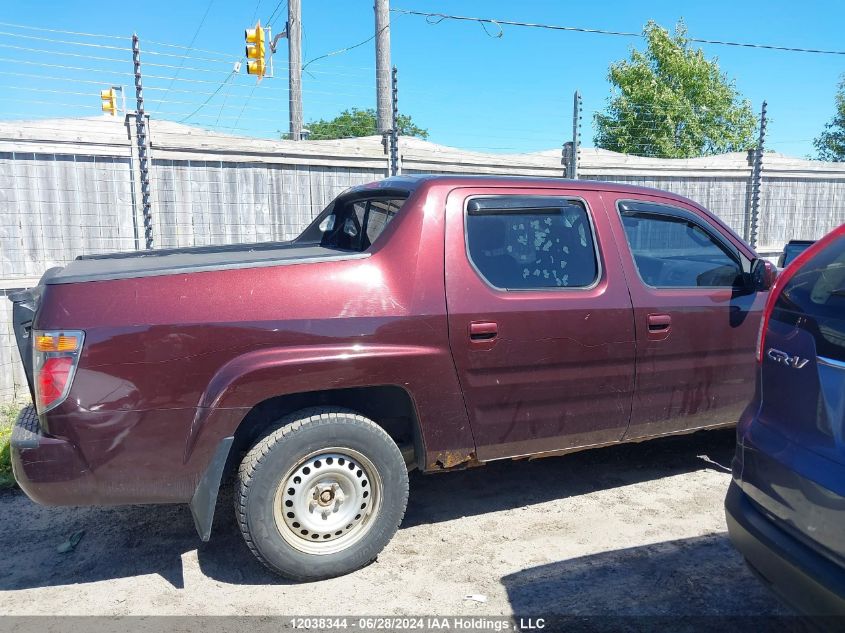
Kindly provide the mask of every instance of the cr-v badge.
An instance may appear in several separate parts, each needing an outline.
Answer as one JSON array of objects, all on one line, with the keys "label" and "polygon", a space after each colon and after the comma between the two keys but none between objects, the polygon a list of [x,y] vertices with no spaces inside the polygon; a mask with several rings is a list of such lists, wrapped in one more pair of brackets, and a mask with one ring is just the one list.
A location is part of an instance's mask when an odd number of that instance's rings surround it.
[{"label": "cr-v badge", "polygon": [[803,368],[809,361],[808,359],[804,359],[797,356],[791,356],[785,352],[774,348],[769,348],[767,352],[767,356],[774,361],[792,368],[799,369]]}]

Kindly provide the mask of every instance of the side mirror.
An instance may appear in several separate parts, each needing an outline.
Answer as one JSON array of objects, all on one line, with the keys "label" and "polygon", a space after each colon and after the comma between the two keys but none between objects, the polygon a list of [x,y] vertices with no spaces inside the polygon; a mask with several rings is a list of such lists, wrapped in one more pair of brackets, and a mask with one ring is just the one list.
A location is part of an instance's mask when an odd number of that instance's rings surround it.
[{"label": "side mirror", "polygon": [[767,260],[759,258],[752,262],[750,277],[753,290],[762,292],[769,291],[773,286],[777,278],[778,272],[774,264]]}]

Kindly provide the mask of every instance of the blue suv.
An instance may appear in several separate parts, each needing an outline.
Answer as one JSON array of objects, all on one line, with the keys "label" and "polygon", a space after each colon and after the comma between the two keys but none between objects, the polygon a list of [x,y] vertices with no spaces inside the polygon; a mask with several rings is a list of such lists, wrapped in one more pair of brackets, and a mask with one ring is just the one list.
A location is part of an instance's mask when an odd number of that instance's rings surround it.
[{"label": "blue suv", "polygon": [[733,478],[725,503],[729,537],[754,571],[788,602],[804,613],[845,615],[845,224],[802,253],[783,271],[771,291],[763,317],[757,351],[759,367],[755,397],[738,423],[737,450],[733,465]]}]

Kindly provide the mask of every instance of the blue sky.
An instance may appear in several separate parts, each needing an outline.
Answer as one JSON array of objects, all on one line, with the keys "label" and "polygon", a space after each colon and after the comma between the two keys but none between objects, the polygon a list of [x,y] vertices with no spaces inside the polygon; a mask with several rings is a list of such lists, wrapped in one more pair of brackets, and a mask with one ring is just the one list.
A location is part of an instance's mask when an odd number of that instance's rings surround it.
[{"label": "blue sky", "polygon": [[[0,13],[0,43],[0,118],[97,115],[99,83],[131,85],[128,36],[134,31],[141,36],[149,112],[227,132],[269,136],[288,130],[286,43],[275,57],[276,77],[257,84],[244,73],[230,77],[232,61],[243,55],[243,30],[257,17],[266,21],[278,0],[222,0],[146,1],[141,11],[136,3],[46,0],[41,2],[5,2]],[[603,106],[610,92],[606,78],[608,63],[627,56],[631,46],[643,47],[642,39],[505,27],[502,38],[489,37],[478,24],[446,21],[430,26],[424,18],[393,14],[392,53],[400,74],[400,109],[429,131],[434,142],[487,151],[528,151],[558,147],[571,135],[572,92],[580,89],[585,103],[584,145],[591,146],[590,114]],[[638,32],[649,18],[669,27],[683,16],[692,37],[844,50],[845,2],[727,1],[596,2],[429,0],[393,0],[392,7],[523,21]],[[845,70],[845,56],[794,53],[704,45],[705,54],[718,57],[721,67],[758,111],[764,98],[770,107],[769,148],[801,157],[812,153],[812,140],[832,116],[836,81]],[[373,46],[371,42],[348,52],[314,62],[303,79],[305,120],[332,116],[346,107],[375,106]],[[373,33],[372,0],[303,0],[304,61],[364,40]],[[22,29],[9,24],[125,37],[121,39],[87,37]],[[196,32],[195,47],[215,53],[193,51],[182,60],[183,49],[166,45],[189,45]],[[81,47],[56,40],[104,44],[115,48]],[[273,21],[282,27],[284,16]]]}]

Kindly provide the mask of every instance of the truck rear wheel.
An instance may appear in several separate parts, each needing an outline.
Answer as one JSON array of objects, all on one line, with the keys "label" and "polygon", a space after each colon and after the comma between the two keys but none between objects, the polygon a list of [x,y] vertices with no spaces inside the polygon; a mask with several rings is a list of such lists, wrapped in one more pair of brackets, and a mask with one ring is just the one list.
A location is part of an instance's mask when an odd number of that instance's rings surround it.
[{"label": "truck rear wheel", "polygon": [[236,518],[248,546],[258,559],[271,570],[294,580],[318,580],[346,574],[371,562],[394,535],[404,515],[408,496],[407,468],[399,448],[386,432],[372,421],[349,410],[320,408],[301,411],[281,419],[248,451],[239,468],[235,498]]}]

